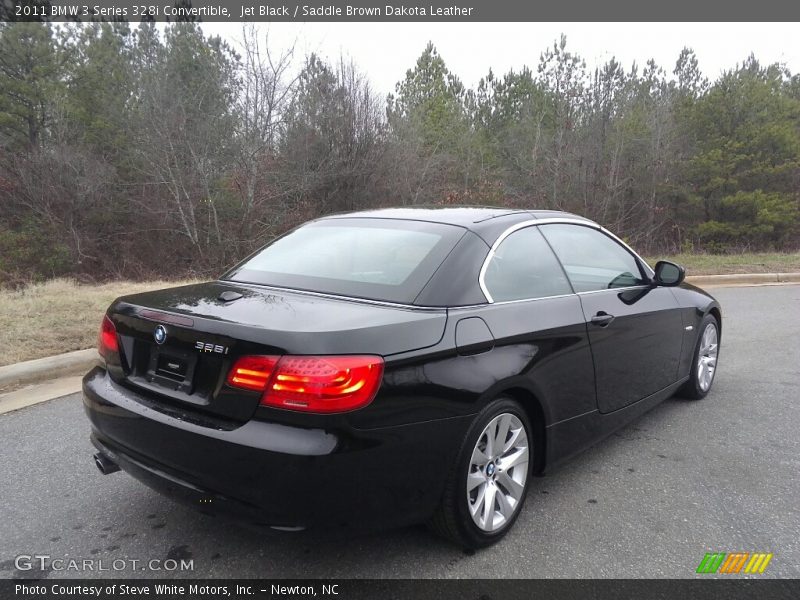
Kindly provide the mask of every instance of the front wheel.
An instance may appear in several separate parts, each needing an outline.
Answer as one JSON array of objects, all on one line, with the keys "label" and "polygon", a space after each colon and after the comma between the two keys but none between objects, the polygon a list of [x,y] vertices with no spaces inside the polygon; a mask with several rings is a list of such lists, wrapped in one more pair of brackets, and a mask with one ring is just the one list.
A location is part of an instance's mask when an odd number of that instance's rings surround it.
[{"label": "front wheel", "polygon": [[690,399],[702,399],[709,393],[716,373],[719,350],[719,325],[715,317],[709,314],[705,316],[700,325],[700,332],[696,346],[689,379],[680,390],[680,395]]},{"label": "front wheel", "polygon": [[533,432],[525,412],[515,400],[500,398],[487,405],[475,418],[462,444],[456,464],[448,479],[442,501],[431,522],[432,529],[465,548],[478,548],[490,545],[500,540],[512,526],[519,514],[525,499],[533,458]]}]

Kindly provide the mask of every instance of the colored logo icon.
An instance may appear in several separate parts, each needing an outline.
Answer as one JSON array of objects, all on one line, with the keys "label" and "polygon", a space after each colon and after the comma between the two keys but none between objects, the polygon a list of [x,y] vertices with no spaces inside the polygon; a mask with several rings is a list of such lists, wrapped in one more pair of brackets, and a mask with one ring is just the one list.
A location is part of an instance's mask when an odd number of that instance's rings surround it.
[{"label": "colored logo icon", "polygon": [[722,574],[762,574],[773,557],[773,553],[759,553],[737,552],[735,553],[706,553],[696,570],[696,573],[705,574],[717,573]]}]

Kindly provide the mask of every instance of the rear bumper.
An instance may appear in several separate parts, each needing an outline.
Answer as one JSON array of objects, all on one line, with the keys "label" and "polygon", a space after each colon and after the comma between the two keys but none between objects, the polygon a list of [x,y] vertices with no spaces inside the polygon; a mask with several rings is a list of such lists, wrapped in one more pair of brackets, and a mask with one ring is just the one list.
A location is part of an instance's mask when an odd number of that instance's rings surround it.
[{"label": "rear bumper", "polygon": [[203,426],[154,409],[152,403],[112,381],[101,367],[88,372],[83,381],[84,407],[92,425],[91,441],[128,473],[161,492],[205,511],[232,513],[253,522],[286,527],[337,525],[356,527],[392,526],[422,521],[429,517],[440,500],[445,480],[472,417],[460,417],[389,428],[366,430],[344,429],[337,430],[309,429],[253,420],[230,431]]}]

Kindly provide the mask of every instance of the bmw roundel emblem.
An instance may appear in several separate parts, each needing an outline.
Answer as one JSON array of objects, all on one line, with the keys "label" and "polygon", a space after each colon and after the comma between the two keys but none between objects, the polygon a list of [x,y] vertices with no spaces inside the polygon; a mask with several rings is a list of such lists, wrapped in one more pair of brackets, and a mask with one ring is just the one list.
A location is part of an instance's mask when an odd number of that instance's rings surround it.
[{"label": "bmw roundel emblem", "polygon": [[167,335],[166,328],[162,325],[157,325],[154,331],[154,338],[157,344],[161,345],[166,341]]}]

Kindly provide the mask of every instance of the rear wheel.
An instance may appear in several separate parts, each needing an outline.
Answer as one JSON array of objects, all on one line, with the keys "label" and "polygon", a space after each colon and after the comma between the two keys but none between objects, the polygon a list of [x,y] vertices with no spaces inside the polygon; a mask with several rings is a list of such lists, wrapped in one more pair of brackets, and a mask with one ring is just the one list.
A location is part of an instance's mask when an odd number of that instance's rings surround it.
[{"label": "rear wheel", "polygon": [[475,418],[464,440],[455,466],[449,477],[441,504],[431,522],[432,528],[441,535],[466,548],[481,548],[497,542],[507,533],[517,518],[525,500],[533,457],[533,444],[532,429],[523,408],[514,400],[501,398],[490,403]]},{"label": "rear wheel", "polygon": [[689,380],[684,385],[679,392],[681,396],[691,399],[702,399],[709,393],[716,373],[719,350],[719,325],[715,317],[709,314],[705,316],[700,325],[700,332],[696,346]]}]

